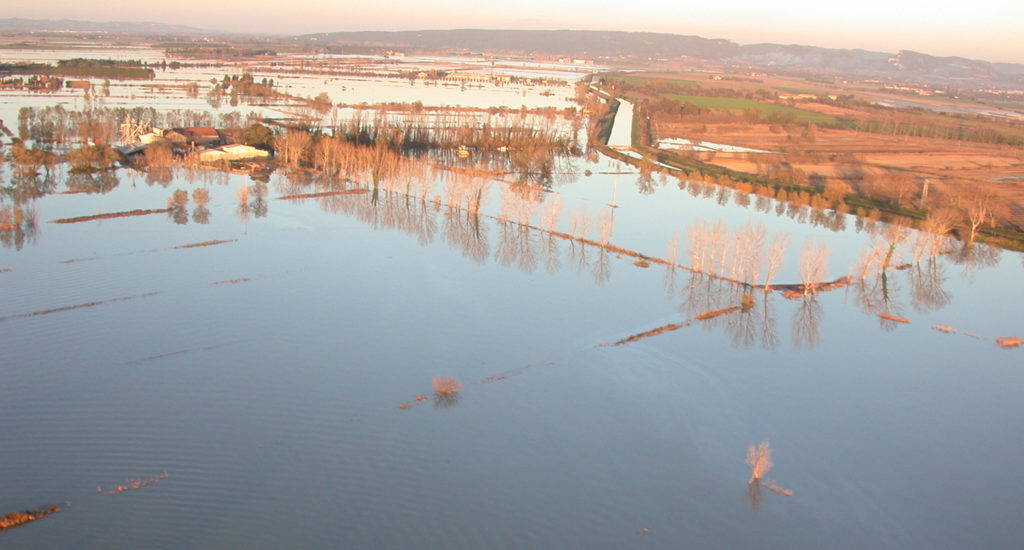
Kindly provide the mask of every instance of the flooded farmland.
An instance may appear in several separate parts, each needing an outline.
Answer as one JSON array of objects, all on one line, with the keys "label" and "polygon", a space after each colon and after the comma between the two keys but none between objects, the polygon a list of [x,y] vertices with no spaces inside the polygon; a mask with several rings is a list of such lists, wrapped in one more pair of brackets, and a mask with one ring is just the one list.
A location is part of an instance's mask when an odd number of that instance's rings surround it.
[{"label": "flooded farmland", "polygon": [[[831,211],[818,212],[684,178],[645,172],[598,154],[567,157],[544,183],[476,169],[477,156],[374,185],[279,168],[267,177],[175,166],[159,174],[124,168],[85,181],[61,164],[32,178],[5,162],[0,208],[10,212],[0,248],[0,427],[0,514],[34,509],[48,516],[0,533],[0,546],[20,548],[572,548],[1013,547],[1024,535],[1021,518],[1024,351],[1012,338],[1023,337],[1022,254],[944,240]],[[391,79],[373,91],[377,101],[408,101],[426,86]],[[451,89],[460,105],[497,106],[490,89]],[[518,91],[562,109],[569,87],[553,97],[527,87]],[[315,95],[320,76],[293,85]],[[8,112],[21,100],[0,97]],[[882,264],[875,250],[893,251]]]}]

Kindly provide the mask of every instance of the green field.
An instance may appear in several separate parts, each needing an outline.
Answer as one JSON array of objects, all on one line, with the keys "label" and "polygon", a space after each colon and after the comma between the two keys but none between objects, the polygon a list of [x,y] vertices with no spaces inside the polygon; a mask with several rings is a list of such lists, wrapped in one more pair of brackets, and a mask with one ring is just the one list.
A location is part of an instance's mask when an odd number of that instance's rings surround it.
[{"label": "green field", "polygon": [[761,112],[762,117],[767,117],[773,114],[785,115],[792,114],[795,122],[802,123],[807,122],[818,125],[837,125],[841,124],[840,120],[832,116],[787,106],[740,98],[695,96],[696,95],[665,94],[665,97],[709,109],[720,109],[742,111],[749,109],[756,109]]},{"label": "green field", "polygon": [[614,73],[610,73],[605,76],[610,80],[612,79],[620,81],[631,86],[641,87],[649,83],[659,83],[657,82],[669,83],[676,86],[697,88],[699,85],[697,81],[679,77],[673,75],[668,73],[656,76],[648,73],[641,75]]}]

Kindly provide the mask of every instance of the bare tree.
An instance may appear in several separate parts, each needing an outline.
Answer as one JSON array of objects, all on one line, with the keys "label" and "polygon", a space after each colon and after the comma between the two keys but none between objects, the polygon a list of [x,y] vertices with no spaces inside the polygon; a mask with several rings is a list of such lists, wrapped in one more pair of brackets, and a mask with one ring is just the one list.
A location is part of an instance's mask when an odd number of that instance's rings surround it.
[{"label": "bare tree", "polygon": [[692,268],[696,271],[701,272],[706,272],[705,262],[706,254],[707,224],[702,220],[698,220],[686,229],[687,235],[690,241],[690,259]]},{"label": "bare tree", "polygon": [[739,279],[745,284],[752,285],[758,280],[762,268],[764,249],[766,237],[766,227],[762,224],[755,224],[749,221],[738,231],[737,246],[737,255],[740,259],[741,266]]},{"label": "bare tree", "polygon": [[826,275],[827,265],[827,259],[829,251],[827,243],[821,243],[816,246],[810,239],[805,244],[802,250],[798,266],[798,274],[803,284],[804,295],[812,294],[816,292],[816,286],[823,281]]},{"label": "bare tree", "polygon": [[920,229],[916,234],[915,242],[912,247],[912,254],[915,262],[919,262],[926,257],[933,257],[945,251],[949,244],[951,239],[949,235],[955,225],[956,213],[952,208],[943,208],[929,213],[927,218],[922,223]]},{"label": "bare tree", "polygon": [[792,496],[793,491],[779,486],[772,480],[765,477],[766,472],[773,466],[769,441],[765,441],[756,447],[752,445],[748,448],[747,463],[751,468],[752,472],[748,484],[748,494],[751,503],[757,511],[760,504],[760,490],[762,486],[770,491],[787,496]]},{"label": "bare tree", "polygon": [[984,225],[994,225],[998,216],[1003,214],[1004,206],[994,195],[989,192],[976,189],[968,193],[964,198],[964,205],[967,227],[969,231],[967,242],[968,246],[973,245],[979,229]]},{"label": "bare tree", "polygon": [[275,138],[274,146],[281,163],[291,167],[297,167],[305,161],[311,149],[312,139],[310,135],[307,131],[298,129],[289,129]]},{"label": "bare tree", "polygon": [[[724,223],[720,220],[716,220],[711,226],[710,243],[712,257],[711,260],[711,274],[724,275],[726,262],[731,244],[729,237],[729,232]],[[715,268],[715,263],[719,264],[717,270]]]},{"label": "bare tree", "polygon": [[541,215],[541,219],[545,230],[550,233],[557,228],[560,216],[564,207],[564,203],[560,196],[554,195],[547,200],[545,207]]},{"label": "bare tree", "polygon": [[679,256],[680,235],[677,231],[669,241],[666,248],[666,261],[670,264],[670,268],[674,269],[678,262]]},{"label": "bare tree", "polygon": [[890,267],[894,261],[899,262],[902,258],[900,254],[900,248],[905,241],[910,237],[910,230],[906,221],[902,218],[898,218],[891,223],[887,224],[881,232],[881,236],[887,246],[886,253],[881,269],[884,271]]},{"label": "bare tree", "polygon": [[610,239],[614,229],[614,211],[610,208],[608,208],[599,215],[598,223],[599,233],[599,242],[602,247],[606,246]]},{"label": "bare tree", "polygon": [[905,173],[901,173],[892,177],[891,182],[892,190],[890,196],[891,200],[899,206],[905,206],[910,204],[910,198],[919,187],[919,181],[912,175]]},{"label": "bare tree", "polygon": [[773,467],[773,462],[771,456],[771,449],[768,441],[765,441],[757,446],[749,445],[746,461],[747,465],[751,467],[751,475],[748,483],[753,483],[763,478],[766,473]]},{"label": "bare tree", "polygon": [[765,272],[765,280],[764,284],[766,291],[770,285],[771,281],[777,273],[783,262],[785,253],[790,244],[790,237],[788,233],[779,233],[773,235],[768,249],[767,264]]}]

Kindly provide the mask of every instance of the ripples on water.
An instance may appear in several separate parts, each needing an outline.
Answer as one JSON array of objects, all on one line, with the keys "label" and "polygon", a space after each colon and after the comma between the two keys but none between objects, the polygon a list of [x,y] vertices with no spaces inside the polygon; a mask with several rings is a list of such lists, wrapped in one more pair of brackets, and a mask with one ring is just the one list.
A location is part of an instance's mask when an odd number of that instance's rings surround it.
[{"label": "ripples on water", "polygon": [[[280,200],[284,194],[324,192],[324,188],[274,175],[258,208],[239,209],[237,187],[258,185],[239,175],[177,173],[166,188],[128,177],[107,194],[51,195],[37,200],[40,234],[32,243],[0,250],[0,349],[4,350],[0,391],[0,512],[69,501],[65,511],[0,535],[5,546],[59,548],[371,548],[413,546],[437,548],[559,548],[698,547],[818,547],[822,540],[846,540],[850,546],[1009,546],[1022,535],[1017,516],[1021,419],[1019,350],[999,350],[991,339],[1015,330],[1019,299],[1004,289],[1020,278],[1019,255],[1008,253],[963,278],[963,264],[940,258],[948,305],[926,307],[913,300],[913,270],[891,272],[884,299],[899,302],[912,323],[888,330],[856,292],[877,296],[878,289],[838,289],[804,301],[756,291],[753,307],[734,308],[745,289],[598,246],[600,221],[614,192],[617,200],[609,243],[657,259],[665,257],[665,243],[699,219],[761,220],[772,230],[841,243],[829,266],[837,274],[871,241],[868,233],[798,224],[791,218],[658,184],[642,193],[614,163],[599,159],[590,178],[567,178],[550,193],[525,190],[502,198],[507,181],[492,184],[490,206],[478,215],[397,192],[345,193]],[[211,188],[207,224],[161,214],[51,225],[58,218],[163,206],[173,189]],[[795,496],[765,494],[756,514],[748,503],[746,446],[770,438],[776,475]],[[430,393],[436,375],[455,376],[463,386],[452,406],[398,406]],[[566,206],[554,233],[546,231],[541,208],[558,197]],[[110,495],[110,487],[164,474],[158,483]],[[669,325],[680,326],[617,346],[601,346]],[[777,280],[793,282],[795,255]],[[930,328],[941,322],[961,329],[950,335]],[[730,312],[701,321],[701,313],[725,308]]]}]

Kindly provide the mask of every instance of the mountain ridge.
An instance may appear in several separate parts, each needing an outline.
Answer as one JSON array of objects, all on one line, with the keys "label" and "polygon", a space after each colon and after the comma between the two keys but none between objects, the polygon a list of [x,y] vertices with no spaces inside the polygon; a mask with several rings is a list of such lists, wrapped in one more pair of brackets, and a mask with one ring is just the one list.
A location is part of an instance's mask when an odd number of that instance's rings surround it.
[{"label": "mountain ridge", "polygon": [[[641,31],[495,29],[469,28],[465,29],[390,31],[344,31],[295,35],[277,35],[275,39],[306,47],[325,48],[355,45],[414,50],[564,56],[617,60],[700,60],[754,70],[761,68],[839,76],[886,79],[943,86],[993,86],[1003,88],[1024,88],[1024,64],[974,60],[956,56],[936,56],[908,50],[893,52],[830,48],[806,45],[765,43],[743,45],[729,40],[687,35]],[[99,32],[137,35],[219,36],[231,37],[239,34],[154,22],[95,22],[66,19],[46,20],[9,18],[0,20],[0,32]]]},{"label": "mountain ridge", "polygon": [[613,31],[457,29],[444,30],[394,31],[347,31],[293,36],[293,41],[304,41],[311,45],[354,44],[417,49],[562,55],[600,58],[669,59],[689,58],[733,65],[835,73],[866,78],[885,78],[941,85],[971,83],[998,85],[1002,87],[1024,86],[1024,64],[998,63],[955,56],[940,57],[907,50],[895,52],[878,52],[861,49],[842,49],[803,45],[766,43],[743,45],[727,40],[666,33]]}]

